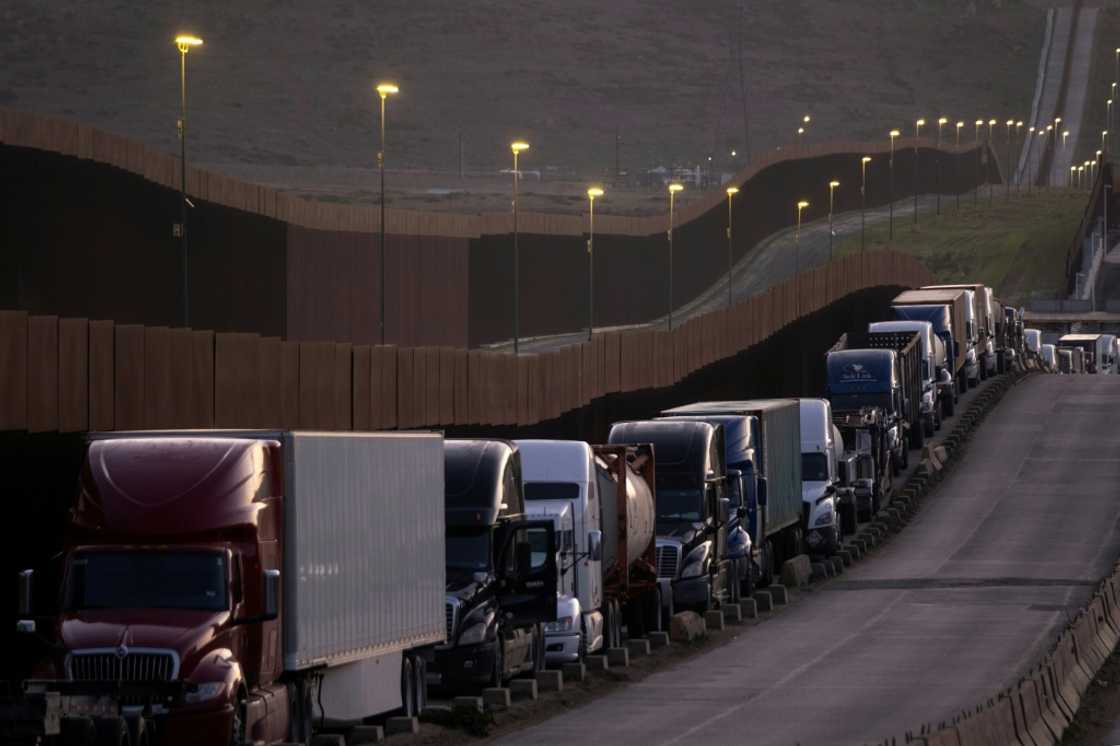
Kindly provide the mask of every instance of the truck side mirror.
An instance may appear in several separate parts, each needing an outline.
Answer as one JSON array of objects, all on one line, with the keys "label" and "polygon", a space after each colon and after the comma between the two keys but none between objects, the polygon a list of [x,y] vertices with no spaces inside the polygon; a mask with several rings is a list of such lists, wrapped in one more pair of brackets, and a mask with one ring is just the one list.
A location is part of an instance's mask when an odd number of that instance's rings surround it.
[{"label": "truck side mirror", "polygon": [[261,621],[268,621],[275,620],[279,615],[280,584],[281,574],[279,570],[275,569],[266,569],[263,573],[263,612]]},{"label": "truck side mirror", "polygon": [[718,521],[723,524],[729,523],[730,513],[730,498],[718,498],[717,516]]},{"label": "truck side mirror", "polygon": [[602,557],[602,532],[599,530],[593,530],[588,533],[588,553],[590,561],[601,561]]},{"label": "truck side mirror", "polygon": [[25,569],[18,574],[18,615],[28,617],[32,615],[32,588],[33,584],[34,570],[30,569]]}]

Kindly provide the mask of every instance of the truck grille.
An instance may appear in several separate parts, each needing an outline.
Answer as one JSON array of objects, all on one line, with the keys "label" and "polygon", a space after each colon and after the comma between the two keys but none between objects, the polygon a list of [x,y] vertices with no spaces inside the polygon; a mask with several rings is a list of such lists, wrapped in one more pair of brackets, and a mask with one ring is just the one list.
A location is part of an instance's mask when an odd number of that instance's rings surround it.
[{"label": "truck grille", "polygon": [[446,635],[449,642],[453,639],[457,617],[458,604],[449,600],[445,603],[446,619]]},{"label": "truck grille", "polygon": [[656,548],[656,561],[659,578],[666,578],[675,579],[678,571],[680,547],[671,544],[661,545],[659,544]]},{"label": "truck grille", "polygon": [[68,677],[75,681],[172,681],[178,674],[179,663],[178,656],[173,651],[154,649],[97,649],[72,652],[67,658],[66,665]]}]

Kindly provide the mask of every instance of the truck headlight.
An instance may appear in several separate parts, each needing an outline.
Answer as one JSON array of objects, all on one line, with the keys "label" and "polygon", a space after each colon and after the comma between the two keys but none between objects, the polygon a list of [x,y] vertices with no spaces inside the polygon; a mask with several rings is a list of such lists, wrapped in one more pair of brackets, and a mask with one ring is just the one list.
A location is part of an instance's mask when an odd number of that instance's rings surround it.
[{"label": "truck headlight", "polygon": [[831,525],[833,521],[833,515],[832,511],[828,511],[817,516],[813,523],[813,527],[816,528],[826,527]]},{"label": "truck headlight", "polygon": [[197,704],[211,700],[222,694],[226,686],[225,682],[206,682],[198,685],[196,691],[189,691],[184,694],[184,702],[187,704]]},{"label": "truck headlight", "polygon": [[463,645],[476,644],[484,642],[486,638],[487,629],[489,625],[485,622],[481,622],[466,628],[459,637],[459,644]]},{"label": "truck headlight", "polygon": [[554,634],[570,632],[575,625],[575,619],[572,617],[564,617],[555,621],[546,623],[545,628],[546,633],[550,633]]},{"label": "truck headlight", "polygon": [[922,393],[921,408],[924,410],[932,410],[934,406],[934,398],[932,392],[926,391]]}]

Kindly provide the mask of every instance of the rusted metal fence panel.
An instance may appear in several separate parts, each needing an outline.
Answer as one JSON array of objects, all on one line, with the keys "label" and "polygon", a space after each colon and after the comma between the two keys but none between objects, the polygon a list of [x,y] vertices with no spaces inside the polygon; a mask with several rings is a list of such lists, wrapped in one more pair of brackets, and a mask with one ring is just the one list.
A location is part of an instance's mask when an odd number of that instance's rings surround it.
[{"label": "rusted metal fence panel", "polygon": [[3,394],[0,398],[0,430],[22,430],[27,428],[27,391],[28,369],[27,351],[28,341],[28,316],[26,312],[18,311],[0,311],[0,390]]},{"label": "rusted metal fence panel", "polygon": [[145,328],[138,325],[116,325],[115,330],[115,340],[114,357],[115,362],[114,383],[115,429],[120,430],[142,429],[146,426],[145,417]]},{"label": "rusted metal fence panel", "polygon": [[56,431],[58,426],[58,318],[54,316],[29,316],[27,334],[27,429],[33,432]]},{"label": "rusted metal fence panel", "polygon": [[87,430],[89,425],[89,323],[85,318],[60,319],[58,329],[58,430],[62,432],[79,432]]}]

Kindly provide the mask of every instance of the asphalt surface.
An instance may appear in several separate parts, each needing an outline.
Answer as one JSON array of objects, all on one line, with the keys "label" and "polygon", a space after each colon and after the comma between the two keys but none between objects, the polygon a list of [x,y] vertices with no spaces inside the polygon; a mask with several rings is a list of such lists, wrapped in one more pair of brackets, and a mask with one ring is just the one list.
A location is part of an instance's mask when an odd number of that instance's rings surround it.
[{"label": "asphalt surface", "polygon": [[[735,303],[742,302],[795,275],[798,271],[824,265],[830,260],[829,226],[826,218],[802,224],[799,241],[795,241],[795,228],[788,228],[765,237],[732,267],[732,296]],[[721,274],[720,279],[698,296],[674,309],[673,326],[678,327],[688,319],[727,306],[727,277]],[[575,332],[523,339],[519,345],[521,352],[543,352],[582,342],[588,337],[584,328]],[[860,210],[833,214],[833,246],[837,248],[846,237],[859,235],[862,223]],[[912,196],[894,202],[894,217],[896,234],[901,236],[912,227],[914,218],[914,204]],[[885,205],[866,211],[866,226],[885,224],[890,220],[890,205]],[[666,318],[662,316],[644,324],[610,327],[596,327],[596,332],[666,327]],[[936,206],[936,195],[921,195],[918,201],[918,218],[934,213]],[[942,195],[942,210],[947,212],[955,209],[955,195]],[[512,340],[487,346],[488,349],[512,351]],[[973,196],[969,193],[961,196],[962,201],[971,200]]]},{"label": "asphalt surface", "polygon": [[738,639],[587,705],[510,736],[503,743],[568,744],[594,733],[597,741],[616,744],[737,743],[789,746],[796,744],[864,744],[950,717],[1008,686],[1049,648],[1070,615],[1085,603],[1120,551],[1120,504],[1115,487],[1120,479],[1120,432],[1112,414],[1120,407],[1120,377],[1035,375],[1013,388],[979,428],[955,469],[905,529],[871,559],[813,591],[773,621],[749,629]]}]

